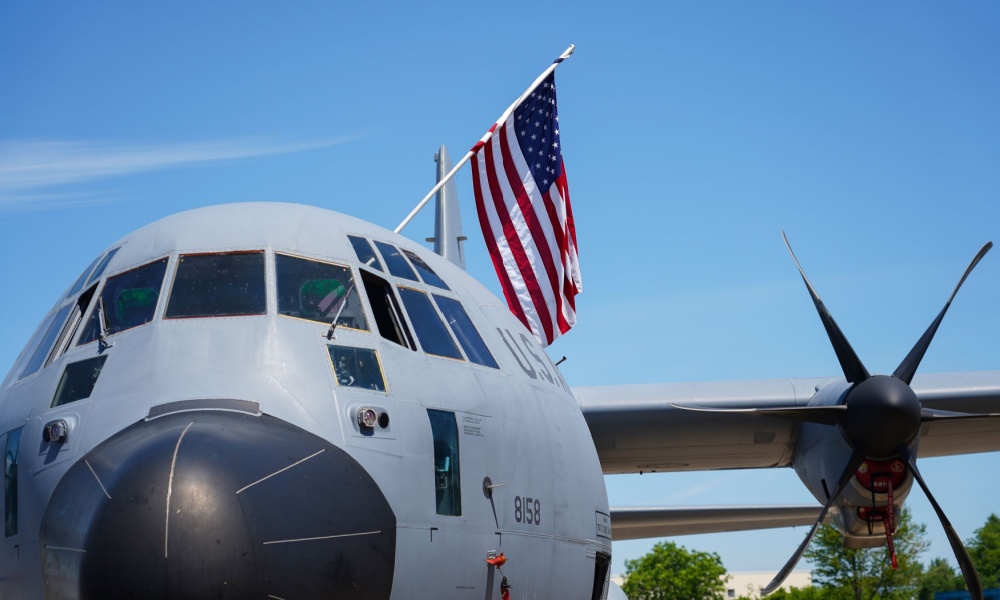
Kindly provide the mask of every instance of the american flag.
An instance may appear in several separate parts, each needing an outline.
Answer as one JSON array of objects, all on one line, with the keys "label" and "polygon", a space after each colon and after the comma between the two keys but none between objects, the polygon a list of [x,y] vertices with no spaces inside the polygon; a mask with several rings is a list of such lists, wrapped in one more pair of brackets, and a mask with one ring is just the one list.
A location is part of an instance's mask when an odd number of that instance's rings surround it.
[{"label": "american flag", "polygon": [[491,137],[473,147],[473,184],[480,224],[506,299],[511,310],[545,347],[576,324],[575,295],[582,291],[576,236],[560,142],[554,74],[550,73],[510,114],[507,119],[494,125]]}]

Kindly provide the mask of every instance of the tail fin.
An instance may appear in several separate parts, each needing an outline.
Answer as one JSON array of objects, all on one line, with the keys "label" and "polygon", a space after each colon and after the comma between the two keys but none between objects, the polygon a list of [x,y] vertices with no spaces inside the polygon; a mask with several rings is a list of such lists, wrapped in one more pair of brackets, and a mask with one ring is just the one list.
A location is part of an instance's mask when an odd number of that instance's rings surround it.
[{"label": "tail fin", "polygon": [[[462,234],[462,227],[456,186],[453,178],[437,193],[434,237],[426,240],[434,243],[434,252],[444,257],[465,270],[465,260],[463,244],[467,237]],[[442,145],[434,157],[437,167],[436,181],[440,181],[451,169],[452,165],[446,147]]]}]

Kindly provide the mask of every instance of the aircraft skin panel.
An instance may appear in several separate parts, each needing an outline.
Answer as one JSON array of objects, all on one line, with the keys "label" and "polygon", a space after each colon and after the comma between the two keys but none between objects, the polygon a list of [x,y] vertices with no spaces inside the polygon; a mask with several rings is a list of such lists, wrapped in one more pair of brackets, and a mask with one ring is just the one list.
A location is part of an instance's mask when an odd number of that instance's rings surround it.
[{"label": "aircraft skin panel", "polygon": [[[816,391],[842,383],[843,379],[825,378],[580,387],[572,388],[589,426],[605,474],[744,468],[788,467],[792,464],[797,428],[790,420],[749,414],[698,412],[683,410],[671,404],[710,408],[769,408],[805,406]],[[1000,370],[983,372],[916,375],[911,386],[925,407],[948,411],[1000,414]],[[921,456],[942,456],[983,452],[1000,451],[1000,418],[937,421],[923,424],[920,435]]]}]

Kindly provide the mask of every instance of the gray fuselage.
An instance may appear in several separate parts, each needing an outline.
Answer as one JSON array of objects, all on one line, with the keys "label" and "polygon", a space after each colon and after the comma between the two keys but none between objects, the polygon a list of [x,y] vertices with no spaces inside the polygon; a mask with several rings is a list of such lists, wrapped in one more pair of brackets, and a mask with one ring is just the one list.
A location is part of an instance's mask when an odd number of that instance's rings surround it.
[{"label": "gray fuselage", "polygon": [[[500,598],[500,573],[485,560],[501,551],[508,562],[500,567],[519,597],[591,598],[597,569],[610,555],[609,509],[600,464],[582,413],[557,368],[504,304],[462,270],[414,242],[373,225],[332,211],[292,204],[233,204],[179,213],[138,230],[109,247],[107,264],[93,265],[53,307],[0,387],[0,443],[6,451],[5,537],[0,553],[0,597],[7,599],[118,597],[395,598]],[[421,274],[410,277],[389,271],[393,260]],[[377,249],[370,258],[359,255],[358,239]]]}]

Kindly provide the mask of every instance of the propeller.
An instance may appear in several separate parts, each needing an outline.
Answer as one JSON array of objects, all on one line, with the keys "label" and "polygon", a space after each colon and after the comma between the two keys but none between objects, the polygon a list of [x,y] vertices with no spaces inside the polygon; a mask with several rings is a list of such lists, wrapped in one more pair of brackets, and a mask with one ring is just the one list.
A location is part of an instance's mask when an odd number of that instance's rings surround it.
[{"label": "propeller", "polygon": [[850,457],[814,524],[801,544],[775,577],[761,592],[765,595],[777,589],[801,558],[829,510],[836,502],[862,463],[867,459],[902,458],[932,505],[948,537],[973,599],[982,600],[983,594],[981,582],[971,560],[958,535],[933,496],[917,468],[915,454],[909,449],[923,422],[945,419],[967,419],[999,416],[994,414],[966,413],[935,410],[922,407],[910,384],[942,320],[961,286],[974,268],[992,247],[992,241],[985,244],[969,265],[943,308],[891,376],[870,374],[827,309],[796,258],[783,231],[782,236],[812,299],[848,382],[852,383],[840,405],[749,409],[703,408],[674,405],[678,408],[717,412],[741,412],[839,426],[853,449]]},{"label": "propeller", "polygon": [[808,290],[840,363],[845,376],[852,386],[844,396],[843,410],[832,414],[828,406],[819,411],[804,411],[792,418],[808,421],[829,423],[831,415],[839,419],[839,424],[853,450],[836,487],[830,495],[817,521],[797,550],[762,593],[767,594],[775,590],[801,558],[829,508],[838,498],[865,458],[882,459],[895,454],[904,460],[933,507],[948,537],[973,600],[983,598],[981,582],[969,555],[951,524],[929,490],[916,465],[916,457],[910,449],[923,421],[944,418],[977,418],[991,415],[947,413],[922,408],[910,384],[943,318],[960,288],[974,268],[992,247],[992,242],[985,243],[969,265],[943,308],[891,376],[870,375],[816,292],[794,254],[783,231],[783,239]]}]

